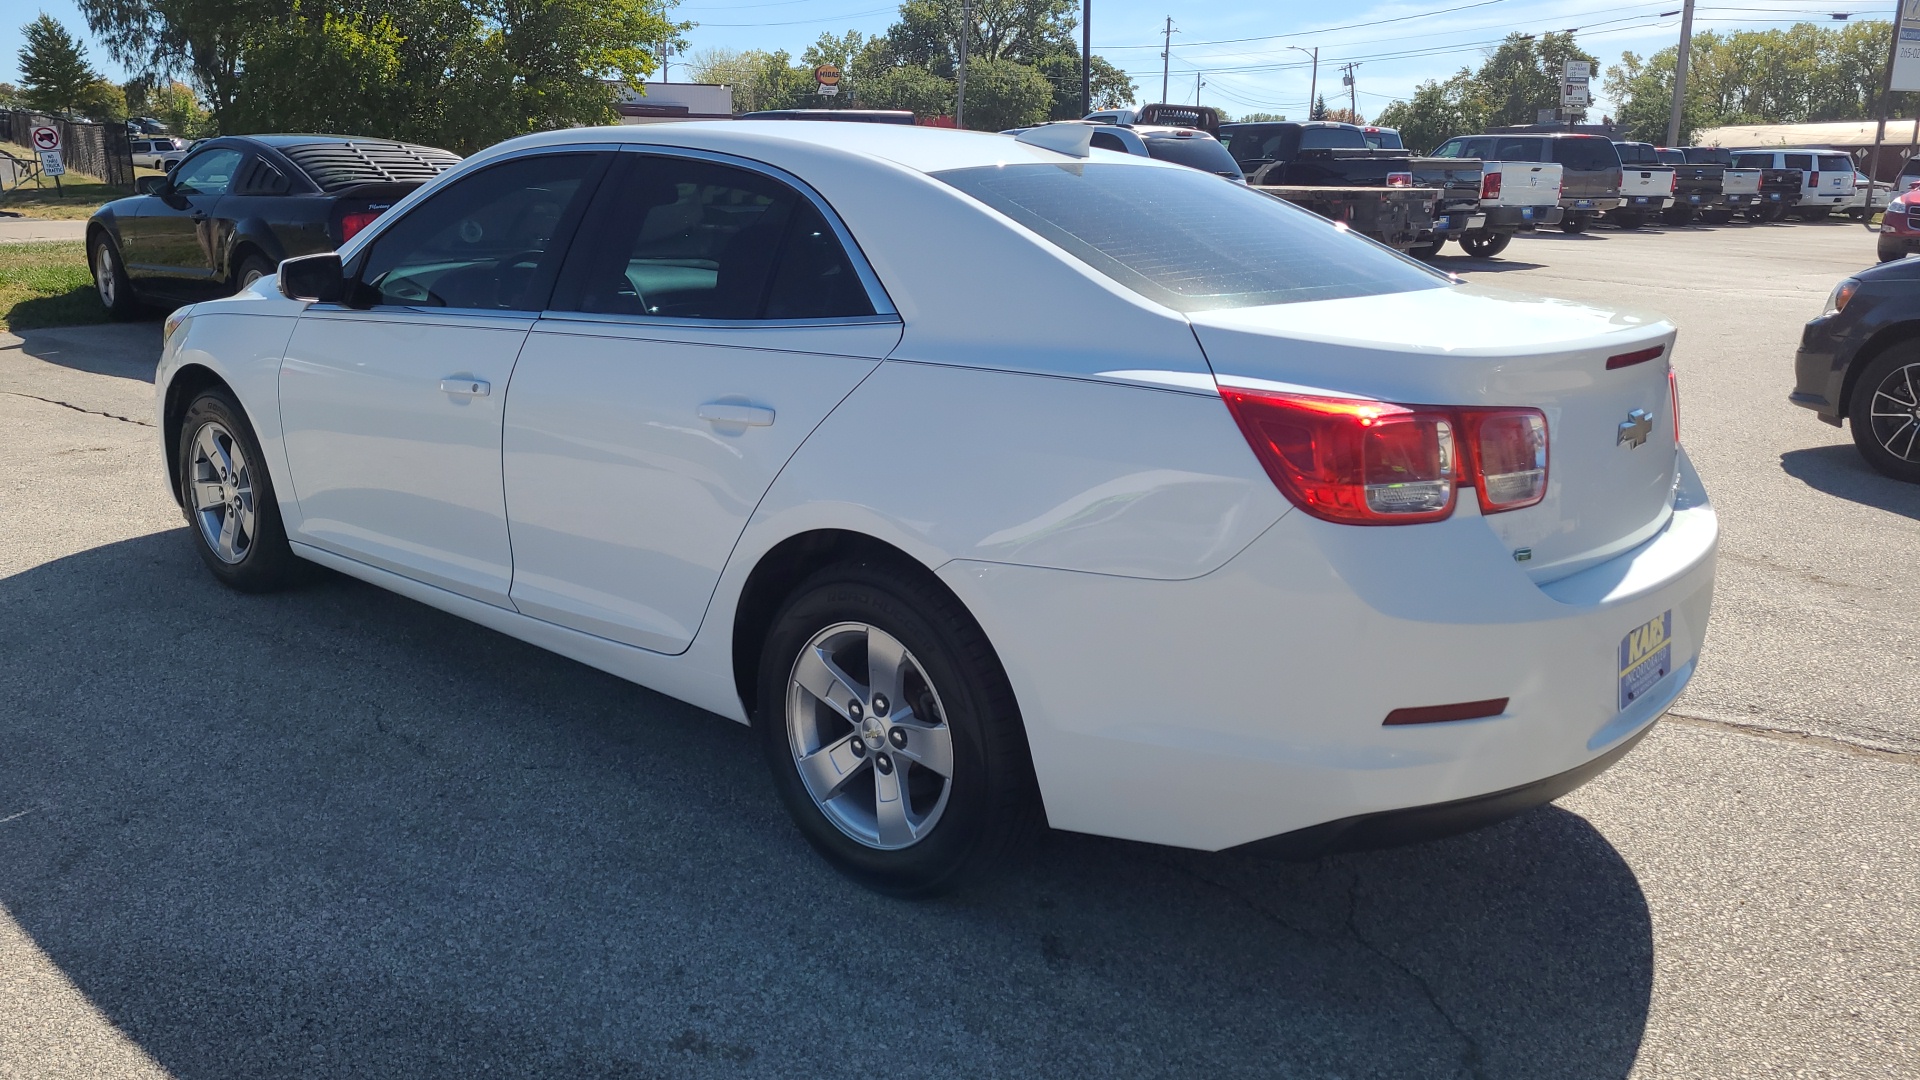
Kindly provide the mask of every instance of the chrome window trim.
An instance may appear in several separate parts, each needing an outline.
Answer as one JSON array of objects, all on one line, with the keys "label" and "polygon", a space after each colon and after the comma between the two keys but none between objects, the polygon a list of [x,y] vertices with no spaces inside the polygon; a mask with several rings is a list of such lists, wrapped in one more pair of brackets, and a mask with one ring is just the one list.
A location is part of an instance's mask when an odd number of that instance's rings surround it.
[{"label": "chrome window trim", "polygon": [[[797,320],[801,322],[815,323],[856,321],[881,316],[898,316],[898,312],[860,246],[831,205],[804,180],[774,165],[727,153],[649,143],[621,143],[622,152],[661,157],[690,159],[724,165],[758,173],[791,187],[809,200],[834,232],[866,291],[876,316],[861,316],[830,320]],[[770,320],[696,320],[694,325],[771,325]]]},{"label": "chrome window trim", "polygon": [[902,321],[897,313],[810,319],[728,320],[580,312],[561,310],[550,310],[537,314],[542,323],[556,324],[570,322],[609,325],[626,325],[644,327],[697,329],[762,329],[857,326],[862,325],[901,325]]}]

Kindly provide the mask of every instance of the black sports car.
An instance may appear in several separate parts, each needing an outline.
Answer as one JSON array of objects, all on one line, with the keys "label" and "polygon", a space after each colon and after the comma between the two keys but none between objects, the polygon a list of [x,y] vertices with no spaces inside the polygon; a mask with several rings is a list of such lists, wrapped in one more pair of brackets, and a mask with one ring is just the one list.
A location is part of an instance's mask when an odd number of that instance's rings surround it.
[{"label": "black sports car", "polygon": [[1811,410],[1836,427],[1850,420],[1851,434],[1863,458],[1878,471],[1895,478],[1920,484],[1920,258],[1883,263],[1841,281],[1832,292],[1822,315],[1806,324],[1796,359],[1796,387],[1789,400]]},{"label": "black sports car", "polygon": [[142,179],[143,193],[103,205],[90,219],[85,239],[99,298],[114,314],[131,314],[146,304],[183,304],[231,294],[275,270],[282,259],[335,249],[407,193],[462,160],[457,155],[435,148],[367,138],[320,135],[256,135],[213,138],[199,143],[167,176]]}]

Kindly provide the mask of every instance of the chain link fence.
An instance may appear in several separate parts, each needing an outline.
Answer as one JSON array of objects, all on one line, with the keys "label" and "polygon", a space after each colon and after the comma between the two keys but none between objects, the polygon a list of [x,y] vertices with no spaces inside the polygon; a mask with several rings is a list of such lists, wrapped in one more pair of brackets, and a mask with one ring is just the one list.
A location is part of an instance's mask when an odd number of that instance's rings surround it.
[{"label": "chain link fence", "polygon": [[32,148],[31,131],[35,126],[50,125],[60,130],[62,138],[62,157],[67,169],[95,177],[109,185],[129,192],[133,190],[134,172],[128,131],[124,124],[64,120],[48,115],[22,110],[0,111],[0,140]]}]

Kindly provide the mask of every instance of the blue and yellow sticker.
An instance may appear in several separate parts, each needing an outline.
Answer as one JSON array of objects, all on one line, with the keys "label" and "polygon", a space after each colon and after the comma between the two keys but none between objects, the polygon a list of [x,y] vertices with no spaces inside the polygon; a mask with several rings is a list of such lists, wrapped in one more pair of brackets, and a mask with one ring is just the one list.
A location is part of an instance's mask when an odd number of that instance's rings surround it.
[{"label": "blue and yellow sticker", "polygon": [[1619,709],[1624,710],[1671,672],[1671,609],[1628,633],[1621,643],[1619,651]]}]

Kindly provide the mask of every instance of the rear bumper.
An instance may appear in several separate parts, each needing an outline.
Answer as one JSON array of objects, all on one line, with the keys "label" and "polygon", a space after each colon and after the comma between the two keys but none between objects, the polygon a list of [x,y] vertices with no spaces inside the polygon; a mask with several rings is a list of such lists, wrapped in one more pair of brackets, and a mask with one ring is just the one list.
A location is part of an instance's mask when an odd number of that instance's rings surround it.
[{"label": "rear bumper", "polygon": [[1545,207],[1500,206],[1483,206],[1470,212],[1454,212],[1435,218],[1434,236],[1456,238],[1469,231],[1479,229],[1494,233],[1511,233],[1540,224],[1555,224],[1561,219],[1561,209],[1557,205]]},{"label": "rear bumper", "polygon": [[1619,210],[1632,210],[1653,212],[1661,210],[1672,204],[1674,198],[1664,195],[1657,196],[1641,195],[1623,196]]},{"label": "rear bumper", "polygon": [[1559,206],[1566,212],[1575,212],[1600,213],[1617,208],[1621,202],[1620,196],[1602,196],[1604,197],[1580,198],[1565,197],[1559,200]]},{"label": "rear bumper", "polygon": [[[1664,530],[1635,549],[1568,578],[1537,586],[1474,507],[1432,525],[1358,530],[1290,512],[1219,571],[1187,581],[1154,581],[977,562],[951,562],[939,573],[977,616],[1005,664],[1019,699],[1048,817],[1056,828],[1213,851],[1322,826],[1329,835],[1354,833],[1353,819],[1426,808],[1425,819],[1455,821],[1524,808],[1600,771],[1659,716],[1692,676],[1710,614],[1718,521],[1684,455],[1676,511]],[[1621,709],[1618,658],[1626,634],[1671,612],[1670,673]],[[1480,719],[1397,726],[1382,723],[1393,709],[1508,698],[1505,712]],[[1387,827],[1367,825],[1358,836],[1380,835]],[[1466,801],[1474,810],[1433,808]]]},{"label": "rear bumper", "polygon": [[1799,200],[1799,195],[1795,193],[1769,192],[1731,194],[1726,196],[1726,206],[1737,208],[1751,208],[1768,205],[1795,205]]}]

